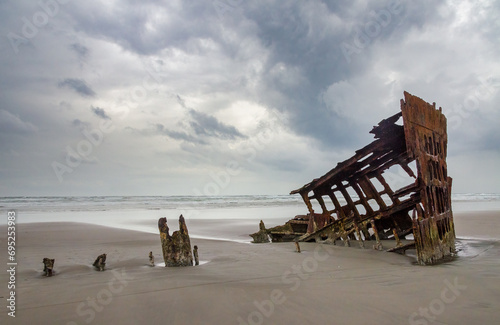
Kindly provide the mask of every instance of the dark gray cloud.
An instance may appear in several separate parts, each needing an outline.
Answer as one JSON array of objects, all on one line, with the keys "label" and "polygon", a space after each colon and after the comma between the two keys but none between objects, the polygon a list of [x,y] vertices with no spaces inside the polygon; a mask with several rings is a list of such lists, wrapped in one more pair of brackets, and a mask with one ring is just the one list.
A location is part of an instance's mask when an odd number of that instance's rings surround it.
[{"label": "dark gray cloud", "polygon": [[172,138],[185,140],[191,142],[195,142],[205,144],[204,140],[201,142],[191,140],[198,138],[216,138],[224,140],[246,139],[247,137],[240,132],[233,126],[221,122],[213,116],[207,114],[188,107],[184,99],[180,95],[176,95],[176,100],[188,113],[189,127],[190,131],[189,132],[194,134],[187,137],[186,133],[174,133]]},{"label": "dark gray cloud", "polygon": [[167,129],[164,125],[160,124],[156,124],[155,126],[154,133],[156,134],[165,135],[173,139],[185,141],[191,143],[203,145],[207,145],[208,143],[202,138],[183,132],[178,131],[174,131]]},{"label": "dark gray cloud", "polygon": [[[273,105],[291,113],[290,121],[293,129],[301,134],[314,137],[328,147],[348,147],[362,144],[358,133],[348,132],[357,126],[356,117],[339,116],[336,112],[329,110],[321,100],[321,93],[331,85],[363,74],[370,68],[372,47],[376,44],[385,42],[392,37],[402,38],[415,27],[419,28],[432,17],[436,17],[436,7],[439,3],[428,1],[415,4],[408,1],[399,1],[389,0],[373,2],[355,1],[340,5],[330,2],[305,5],[299,2],[283,2],[266,5],[254,3],[242,12],[259,26],[258,37],[270,52],[265,69],[270,72],[277,71],[263,76],[261,89],[272,89],[281,93],[283,99],[277,100],[271,97],[265,98]],[[352,61],[348,62],[341,46],[344,42],[354,47],[360,39],[365,41],[351,57]],[[286,82],[291,78],[301,79],[299,83],[293,84]],[[266,91],[261,92],[266,97]],[[375,109],[379,103],[374,103]]]},{"label": "dark gray cloud", "polygon": [[233,140],[237,138],[247,138],[242,134],[233,126],[225,124],[219,121],[214,117],[204,113],[196,111],[192,109],[188,111],[192,120],[190,124],[196,135],[203,137],[203,136],[214,137],[227,140]]},{"label": "dark gray cloud", "polygon": [[88,128],[90,127],[90,123],[82,121],[79,119],[75,119],[72,121],[72,125],[79,128],[84,129]]},{"label": "dark gray cloud", "polygon": [[97,107],[91,106],[91,111],[97,116],[103,119],[111,119],[106,113],[104,109]]},{"label": "dark gray cloud", "polygon": [[80,79],[67,78],[57,84],[59,88],[63,88],[63,87],[71,89],[75,91],[79,94],[85,97],[93,97],[97,94],[95,92],[84,80]]},{"label": "dark gray cloud", "polygon": [[90,52],[88,48],[81,44],[77,43],[74,43],[70,45],[70,48],[77,54],[80,59],[86,59]]},{"label": "dark gray cloud", "polygon": [[154,54],[163,49],[171,47],[187,47],[192,39],[203,38],[210,38],[217,34],[218,28],[216,12],[211,2],[188,2],[176,4],[165,1],[150,0],[139,3],[132,1],[123,1],[119,6],[113,6],[112,10],[96,10],[92,4],[79,2],[68,8],[75,21],[77,29],[85,32],[95,37],[113,41],[127,49],[143,55]]},{"label": "dark gray cloud", "polygon": [[[197,46],[197,40],[209,39],[222,48],[228,57],[236,59],[242,55],[240,44],[222,36],[224,29],[237,33],[242,37],[256,37],[259,43],[267,52],[263,70],[267,72],[260,75],[258,99],[272,106],[290,113],[291,128],[303,135],[316,138],[328,147],[347,147],[360,144],[361,140],[357,135],[348,132],[356,123],[356,119],[340,116],[327,108],[321,98],[321,93],[334,83],[362,74],[369,67],[372,44],[385,42],[393,37],[403,38],[407,32],[420,27],[426,22],[436,18],[436,9],[442,2],[426,1],[415,4],[408,1],[387,0],[376,2],[354,1],[340,5],[330,1],[304,4],[300,1],[277,2],[261,1],[225,4],[223,16],[219,15],[213,3],[182,4],[175,17],[169,15],[168,4],[150,0],[142,5],[140,10],[128,10],[134,5],[131,1],[116,9],[121,20],[111,19],[105,11],[94,13],[90,21],[85,13],[90,7],[80,4],[73,14],[80,28],[90,34],[113,41],[127,49],[142,55],[155,54],[166,49],[180,49],[201,55],[207,50]],[[355,41],[364,38],[366,43],[352,55],[353,62],[348,62],[341,46],[342,42],[354,46]],[[201,134],[206,131],[201,123],[193,122],[192,127]],[[153,18],[163,15],[169,19]]]},{"label": "dark gray cloud", "polygon": [[[187,119],[188,120],[178,123],[177,127],[182,130],[172,130],[160,123],[156,123],[152,128],[141,131],[142,134],[149,135],[165,135],[176,140],[180,140],[195,144],[204,145],[208,145],[211,139],[227,140],[246,139],[247,137],[240,132],[233,126],[222,123],[214,117],[204,113],[189,109]],[[183,102],[179,96],[179,100]]]}]

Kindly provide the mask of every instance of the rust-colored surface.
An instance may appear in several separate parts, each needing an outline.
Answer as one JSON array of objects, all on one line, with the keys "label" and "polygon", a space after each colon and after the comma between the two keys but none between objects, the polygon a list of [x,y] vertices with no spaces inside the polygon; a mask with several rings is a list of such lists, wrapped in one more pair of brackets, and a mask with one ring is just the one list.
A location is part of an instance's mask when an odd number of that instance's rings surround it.
[{"label": "rust-colored surface", "polygon": [[250,235],[253,239],[252,243],[267,243],[270,241],[269,238],[268,234],[263,221],[261,220],[259,224],[259,231],[253,234],[250,234]]},{"label": "rust-colored surface", "polygon": [[159,219],[158,224],[163,256],[166,267],[189,266],[193,266],[193,258],[188,230],[183,216],[179,216],[179,230],[174,232],[171,236],[169,233],[169,228],[165,217]]},{"label": "rust-colored surface", "polygon": [[[446,118],[438,108],[417,97],[405,92],[400,112],[382,121],[369,132],[374,134],[376,140],[357,151],[354,156],[339,164],[327,173],[291,193],[301,195],[308,210],[307,216],[298,216],[287,223],[293,231],[270,232],[273,241],[279,241],[286,236],[303,241],[313,240],[334,243],[339,239],[348,247],[351,240],[356,240],[365,248],[364,241],[376,240],[375,249],[383,249],[380,239],[395,239],[398,243],[388,251],[403,252],[407,249],[416,248],[419,264],[432,264],[455,253],[455,235],[451,204],[451,179],[447,174],[446,156],[447,150],[447,141]],[[393,172],[386,173],[392,166],[398,166],[406,178],[413,180],[408,184],[398,184],[401,175]],[[387,179],[396,180],[396,189],[391,188]],[[413,240],[405,240],[409,234],[413,234]],[[304,232],[304,223],[308,224]]]},{"label": "rust-colored surface", "polygon": [[102,254],[98,256],[94,262],[93,265],[96,269],[100,271],[104,271],[105,269],[106,264],[106,260],[107,254]]},{"label": "rust-colored surface", "polygon": [[44,258],[43,259],[44,269],[43,271],[45,276],[50,277],[53,275],[53,271],[55,260],[56,259]]}]

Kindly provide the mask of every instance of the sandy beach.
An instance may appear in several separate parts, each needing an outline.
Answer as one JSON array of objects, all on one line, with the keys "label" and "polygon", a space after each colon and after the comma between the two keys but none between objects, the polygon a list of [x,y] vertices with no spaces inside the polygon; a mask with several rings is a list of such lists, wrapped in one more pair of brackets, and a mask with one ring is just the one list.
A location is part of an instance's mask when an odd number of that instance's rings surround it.
[{"label": "sandy beach", "polygon": [[[17,225],[16,318],[8,317],[7,303],[9,274],[5,271],[0,274],[0,295],[4,304],[0,319],[1,324],[318,324],[496,324],[500,318],[500,282],[499,265],[500,244],[496,230],[500,227],[500,211],[499,212],[455,213],[458,255],[453,261],[433,266],[416,266],[414,257],[359,248],[355,242],[351,247],[301,243],[302,253],[296,253],[293,243],[267,244],[253,244],[192,238],[192,245],[198,245],[202,266],[180,268],[152,267],[148,265],[148,252],[153,251],[157,263],[162,262],[159,235],[80,223],[30,223]],[[107,271],[98,272],[90,265],[100,253],[108,253]],[[55,258],[55,275],[49,278],[42,275],[44,257]],[[6,243],[7,228],[3,225],[0,229],[1,242]],[[4,248],[0,253],[0,259],[7,262],[7,254]],[[190,227],[196,228],[196,222],[191,222]],[[176,230],[177,223],[170,228]]]}]

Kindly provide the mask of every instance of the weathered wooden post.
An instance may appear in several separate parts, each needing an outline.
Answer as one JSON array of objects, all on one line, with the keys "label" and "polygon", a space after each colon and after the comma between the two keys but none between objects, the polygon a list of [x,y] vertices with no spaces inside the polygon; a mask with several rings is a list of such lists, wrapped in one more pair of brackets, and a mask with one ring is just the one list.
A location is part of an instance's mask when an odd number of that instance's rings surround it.
[{"label": "weathered wooden post", "polygon": [[152,251],[150,251],[149,256],[150,267],[151,266],[155,266],[154,257]]},{"label": "weathered wooden post", "polygon": [[106,263],[105,264],[107,255],[106,254],[102,254],[98,256],[94,262],[93,265],[96,269],[100,271],[104,271]]},{"label": "weathered wooden post", "polygon": [[43,260],[44,268],[44,275],[48,277],[49,277],[53,275],[53,269],[55,261],[55,259],[44,258]]},{"label": "weathered wooden post", "polygon": [[193,254],[196,267],[198,265],[199,265],[198,249],[197,245],[194,245]]},{"label": "weathered wooden post", "polygon": [[179,230],[175,232],[170,236],[166,218],[160,218],[158,222],[163,256],[166,267],[177,266],[193,266],[193,258],[188,230],[183,216],[179,216]]}]

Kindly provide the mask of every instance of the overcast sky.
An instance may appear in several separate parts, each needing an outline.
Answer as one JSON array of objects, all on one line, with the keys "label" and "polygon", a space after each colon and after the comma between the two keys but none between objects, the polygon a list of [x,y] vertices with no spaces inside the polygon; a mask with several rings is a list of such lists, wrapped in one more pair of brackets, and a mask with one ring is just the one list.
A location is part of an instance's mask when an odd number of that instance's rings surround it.
[{"label": "overcast sky", "polygon": [[320,176],[373,140],[369,130],[381,120],[399,111],[404,90],[442,107],[448,118],[448,167],[455,193],[474,192],[500,193],[500,59],[500,1],[264,1],[222,0],[218,1],[132,0],[99,1],[51,0],[34,1],[2,0],[0,6],[0,195],[170,195],[285,194]]}]

